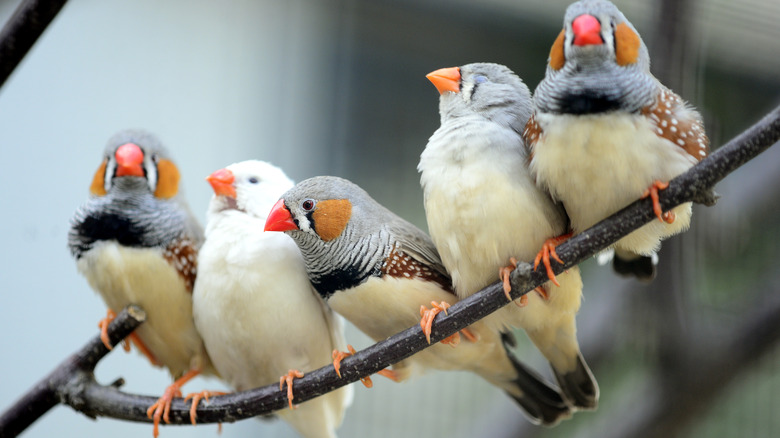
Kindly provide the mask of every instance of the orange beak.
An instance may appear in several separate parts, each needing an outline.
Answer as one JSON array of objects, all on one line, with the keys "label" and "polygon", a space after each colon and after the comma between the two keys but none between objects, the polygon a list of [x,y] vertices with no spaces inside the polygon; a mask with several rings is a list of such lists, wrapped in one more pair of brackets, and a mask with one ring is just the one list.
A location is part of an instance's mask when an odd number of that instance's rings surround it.
[{"label": "orange beak", "polygon": [[235,199],[237,195],[233,184],[235,180],[233,173],[227,169],[221,169],[214,172],[205,179],[211,186],[216,196],[224,196]]},{"label": "orange beak", "polygon": [[144,177],[145,175],[142,165],[144,158],[143,152],[139,146],[131,143],[127,143],[117,148],[115,155],[117,166],[115,176],[119,177],[126,176],[131,176]]},{"label": "orange beak", "polygon": [[264,231],[274,231],[281,232],[300,229],[293,220],[290,212],[284,204],[284,199],[280,199],[272,208],[268,216],[264,229]]},{"label": "orange beak", "polygon": [[432,82],[441,95],[446,91],[458,93],[460,90],[460,83],[461,77],[459,67],[453,67],[449,68],[443,68],[432,72],[426,75],[426,78]]},{"label": "orange beak", "polygon": [[574,37],[573,44],[578,46],[593,45],[599,45],[603,44],[603,40],[600,34],[601,26],[597,18],[591,15],[583,14],[574,19],[572,26]]}]

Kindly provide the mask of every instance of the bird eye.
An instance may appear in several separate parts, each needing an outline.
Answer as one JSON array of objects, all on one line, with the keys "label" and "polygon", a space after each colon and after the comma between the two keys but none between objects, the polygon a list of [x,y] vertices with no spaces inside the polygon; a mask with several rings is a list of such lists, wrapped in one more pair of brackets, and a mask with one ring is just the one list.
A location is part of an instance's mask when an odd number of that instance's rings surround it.
[{"label": "bird eye", "polygon": [[306,200],[302,201],[301,206],[305,211],[311,211],[313,210],[315,205],[315,201],[311,199],[304,199]]},{"label": "bird eye", "polygon": [[257,184],[259,181],[260,180],[256,177],[251,177],[248,179],[249,183],[253,184]]},{"label": "bird eye", "polygon": [[486,77],[482,75],[478,75],[474,77],[474,80],[475,84],[480,84],[488,81],[487,77]]}]

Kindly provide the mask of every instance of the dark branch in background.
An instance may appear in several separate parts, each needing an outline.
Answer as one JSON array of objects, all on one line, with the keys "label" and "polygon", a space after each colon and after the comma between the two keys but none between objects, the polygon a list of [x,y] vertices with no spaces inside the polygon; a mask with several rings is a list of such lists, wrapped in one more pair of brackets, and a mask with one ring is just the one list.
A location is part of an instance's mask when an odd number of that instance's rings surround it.
[{"label": "dark branch in background", "polygon": [[737,376],[755,366],[761,358],[773,350],[780,335],[780,280],[773,272],[768,275],[772,277],[756,284],[756,289],[764,291],[749,311],[742,313],[751,317],[742,319],[741,323],[729,331],[730,335],[710,336],[693,344],[685,359],[690,371],[671,395],[667,387],[655,384],[657,379],[650,381],[639,405],[616,413],[621,417],[630,421],[616,422],[608,431],[601,431],[604,438],[634,437],[661,438],[675,436],[695,419],[725,390],[730,388],[730,384]]},{"label": "dark branch in background", "polygon": [[0,33],[0,88],[2,86],[50,23],[56,16],[67,0],[24,0],[17,8]]},{"label": "dark branch in background", "polygon": [[[664,211],[682,203],[691,201],[713,205],[712,187],[730,173],[775,143],[780,139],[780,106],[758,123],[722,147],[689,171],[673,180],[659,198]],[[302,378],[297,380],[294,389],[294,401],[300,403],[372,374],[425,348],[427,344],[419,326],[415,326],[343,360],[341,370],[343,378],[337,376],[331,365],[309,372]],[[90,416],[107,416],[126,420],[149,422],[145,412],[148,407],[156,401],[155,397],[126,394],[113,387],[101,386],[94,381],[91,372],[82,372],[82,376],[65,380],[75,382],[57,390],[63,402]],[[558,273],[585,260],[637,228],[655,218],[649,198],[636,202],[558,247],[557,253],[567,263],[554,265],[554,270]],[[229,422],[286,408],[286,393],[279,391],[278,384],[212,398],[210,403],[202,403],[197,412],[200,423]],[[436,342],[475,322],[507,304],[500,284],[494,284],[449,308],[449,315],[437,315],[431,341]],[[527,264],[522,264],[513,274],[513,298],[517,298],[548,280],[542,270],[532,272]],[[189,404],[177,398],[172,405],[171,420],[173,424],[189,424]]]},{"label": "dark branch in background", "polygon": [[[109,351],[104,345],[98,335],[80,350],[65,360],[48,375],[41,380],[28,392],[0,416],[0,436],[4,437],[17,435],[52,408],[61,402],[68,404],[77,409],[82,401],[77,398],[69,397],[72,392],[72,388],[78,386],[83,382],[95,384],[92,372],[97,364]],[[146,318],[145,312],[136,306],[130,306],[119,314],[109,326],[109,339],[114,346],[136,329]]]}]

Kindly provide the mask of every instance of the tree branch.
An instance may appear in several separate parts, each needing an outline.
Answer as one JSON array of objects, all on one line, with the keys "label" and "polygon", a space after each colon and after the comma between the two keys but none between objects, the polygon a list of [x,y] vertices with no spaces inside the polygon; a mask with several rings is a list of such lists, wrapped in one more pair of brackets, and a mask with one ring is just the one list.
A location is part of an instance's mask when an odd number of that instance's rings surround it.
[{"label": "tree branch", "polygon": [[17,8],[0,33],[0,83],[0,88],[2,86],[50,23],[56,16],[67,0],[24,0]]},{"label": "tree branch", "polygon": [[[97,335],[80,350],[65,360],[50,373],[36,384],[13,405],[0,416],[0,436],[14,436],[20,433],[50,409],[60,402],[69,404],[75,408],[81,402],[75,398],[66,398],[69,392],[67,388],[88,375],[93,381],[92,372],[97,364],[109,351]],[[110,340],[113,346],[120,342],[146,319],[145,312],[136,306],[129,306],[118,315],[108,327]]]},{"label": "tree branch", "polygon": [[[780,140],[780,106],[756,124],[719,149],[687,172],[671,181],[669,187],[660,193],[660,203],[664,210],[691,201],[713,205],[715,199],[712,193],[713,186],[743,164]],[[342,360],[341,379],[330,365],[310,372],[295,382],[294,395],[295,402],[303,402],[369,375],[408,357],[428,346],[420,327],[417,325]],[[106,416],[133,421],[150,422],[145,413],[147,408],[156,401],[155,397],[131,395],[96,383],[91,373],[84,373],[77,379],[65,379],[72,384],[58,390],[63,402],[90,416]],[[553,269],[557,273],[580,263],[651,220],[656,220],[648,198],[636,202],[559,246],[556,251],[566,264],[554,264]],[[200,423],[230,422],[286,408],[286,393],[279,390],[278,385],[272,385],[213,398],[196,409]],[[441,314],[436,317],[431,336],[432,342],[437,342],[508,304],[500,284],[496,283],[452,306],[447,315]],[[547,281],[544,270],[532,271],[529,264],[523,263],[512,273],[513,300]],[[189,405],[178,397],[172,404],[171,424],[189,424]]]}]

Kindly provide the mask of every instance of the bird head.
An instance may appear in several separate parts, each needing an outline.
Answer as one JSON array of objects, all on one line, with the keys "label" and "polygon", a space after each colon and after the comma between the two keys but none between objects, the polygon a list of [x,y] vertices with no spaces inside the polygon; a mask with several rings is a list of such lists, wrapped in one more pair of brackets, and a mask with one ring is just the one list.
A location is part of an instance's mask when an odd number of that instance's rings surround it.
[{"label": "bird head", "polygon": [[362,189],[345,179],[327,176],[321,176],[304,180],[283,194],[268,215],[264,230],[285,232],[296,242],[303,256],[311,282],[323,297],[327,298],[334,292],[355,286],[377,272],[391,246],[389,234],[384,226],[395,217],[375,201]]},{"label": "bird head", "polygon": [[522,130],[532,113],[532,103],[530,91],[523,81],[508,68],[500,64],[486,63],[474,63],[459,67],[443,68],[430,73],[426,76],[440,92],[440,110],[442,123],[455,118],[477,116],[507,126]]},{"label": "bird head", "polygon": [[175,197],[179,192],[180,172],[157,137],[147,132],[140,130],[123,130],[110,138],[106,147],[103,161],[95,173],[90,188],[90,193],[95,196],[104,196],[113,190],[136,190],[147,191],[160,199],[167,199]]},{"label": "bird head", "polygon": [[569,63],[582,68],[598,68],[603,64],[615,65],[629,69],[635,68],[647,71],[649,67],[649,55],[647,49],[635,28],[612,2],[606,0],[582,0],[569,6],[564,17],[564,27],[552,47],[550,52],[549,67],[554,70],[559,70]]},{"label": "bird head", "polygon": [[607,0],[580,0],[567,7],[563,22],[563,28],[551,47],[545,79],[540,83],[535,92],[535,103],[539,111],[580,114],[622,110],[634,112],[651,102],[658,83],[649,71],[650,60],[648,50],[635,28],[613,3]]},{"label": "bird head", "polygon": [[282,195],[269,214],[265,227],[265,231],[279,231],[286,232],[298,240],[303,238],[312,241],[331,242],[340,237],[348,227],[355,228],[351,220],[353,216],[353,199],[361,194],[362,190],[347,180],[335,177],[316,177],[303,181]]},{"label": "bird head", "polygon": [[243,212],[260,219],[265,220],[269,210],[281,193],[292,187],[293,183],[284,173],[281,169],[266,162],[255,160],[248,160],[241,162],[235,163],[214,172],[206,178],[214,192],[209,208],[209,215],[231,210]]}]

